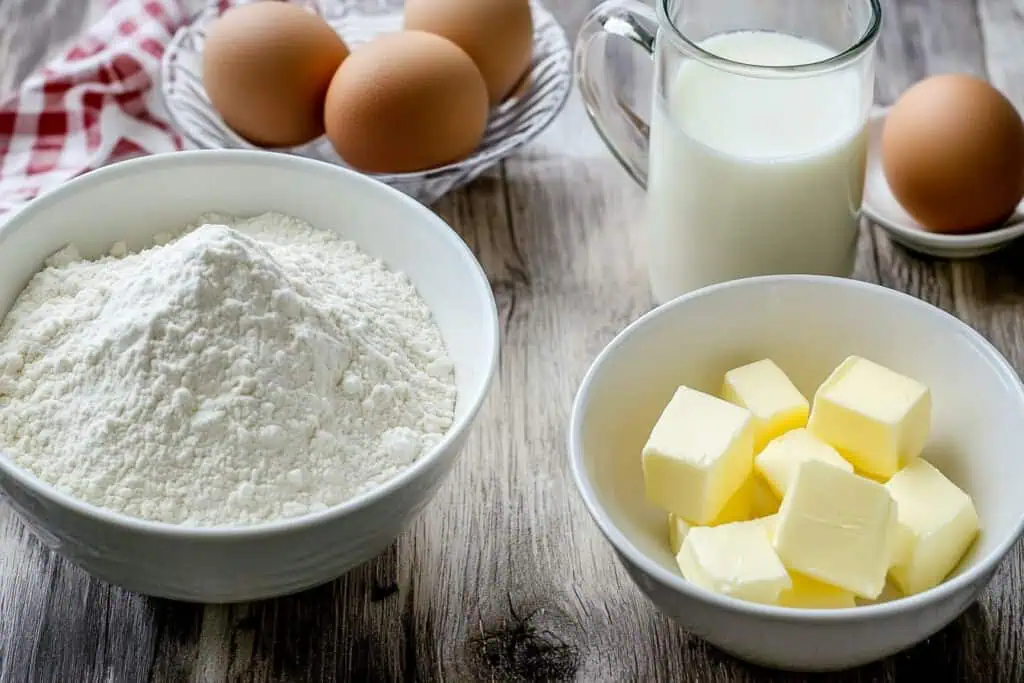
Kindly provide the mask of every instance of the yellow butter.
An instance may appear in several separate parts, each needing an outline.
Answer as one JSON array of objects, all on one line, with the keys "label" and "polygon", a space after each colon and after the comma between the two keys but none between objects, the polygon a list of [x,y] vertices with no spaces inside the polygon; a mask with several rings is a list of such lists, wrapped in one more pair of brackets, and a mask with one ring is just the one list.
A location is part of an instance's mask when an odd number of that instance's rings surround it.
[{"label": "yellow butter", "polygon": [[795,572],[790,572],[792,587],[780,593],[778,605],[782,606],[809,609],[829,609],[848,608],[856,606],[855,596],[852,592],[816,580]]},{"label": "yellow butter", "polygon": [[725,595],[763,604],[776,604],[781,592],[792,587],[791,579],[772,546],[766,526],[758,520],[721,525],[716,527],[693,527],[688,533],[676,558],[681,572],[686,579],[706,589]]},{"label": "yellow butter", "polygon": [[[782,591],[779,596],[778,604],[782,606],[813,609],[830,609],[850,607],[855,606],[855,597],[852,592],[824,583],[798,573],[790,571],[790,576],[792,583],[791,588]],[[767,532],[770,540],[774,540],[775,530],[778,520],[778,514],[772,514],[752,520],[750,523],[761,525]]]},{"label": "yellow butter", "polygon": [[957,566],[973,542],[979,530],[979,519],[971,498],[932,465],[919,457],[894,475],[885,486],[897,504],[897,513],[900,525],[909,531],[909,547],[904,556],[891,569],[890,578],[906,596],[922,592],[940,584]]},{"label": "yellow butter", "polygon": [[749,523],[762,526],[761,527],[765,530],[771,540],[773,541],[778,518],[778,514],[772,514],[766,516],[749,520]]},{"label": "yellow butter", "polygon": [[[758,478],[752,475],[746,481],[725,505],[720,513],[708,526],[715,526],[737,522],[746,521],[774,513],[778,508],[778,503],[769,490],[766,495],[761,492],[761,485]],[[668,513],[669,541],[673,554],[678,553],[684,538],[693,525],[672,513]],[[772,503],[766,502],[766,496],[771,496],[771,500],[775,501],[775,509],[769,509]],[[760,511],[768,508],[768,512]]]},{"label": "yellow butter", "polygon": [[752,510],[754,501],[753,477],[751,474],[740,487],[726,503],[710,525],[715,526],[730,523],[750,520],[754,515]]},{"label": "yellow butter", "polygon": [[876,599],[870,600],[857,597],[856,600],[858,606],[863,606],[876,604],[880,604],[893,601],[904,597],[903,595],[895,585],[890,578],[887,582],[881,593]]},{"label": "yellow butter", "polygon": [[755,458],[754,464],[755,470],[767,483],[779,498],[784,496],[800,463],[813,459],[832,464],[849,472],[853,472],[853,466],[847,461],[832,447],[819,439],[805,429],[799,428],[788,432],[772,440]]},{"label": "yellow butter", "polygon": [[913,549],[915,538],[914,532],[906,525],[899,521],[898,508],[897,513],[893,517],[891,536],[891,551],[890,568],[907,563],[909,560]]},{"label": "yellow butter", "polygon": [[781,502],[781,498],[775,494],[762,477],[754,473],[747,482],[751,492],[750,518],[753,519],[773,515],[778,512]]},{"label": "yellow butter", "polygon": [[781,500],[762,479],[754,473],[751,474],[727,503],[710,526],[742,521],[746,521],[771,515],[778,511]]},{"label": "yellow butter", "polygon": [[781,503],[780,497],[776,495],[760,476],[752,473],[725,505],[717,517],[708,525],[713,526],[733,522],[746,521],[771,515],[777,512]]},{"label": "yellow butter", "polygon": [[801,462],[780,507],[774,537],[774,547],[787,568],[828,584],[844,589],[864,598],[875,599],[882,591],[891,562],[894,503],[887,489],[881,484],[821,461],[812,459]]},{"label": "yellow butter", "polygon": [[682,518],[692,524],[708,524],[718,517],[727,503],[751,474],[753,461],[753,419],[748,411],[718,398],[683,386],[679,387],[657,421],[642,452],[642,463],[646,495],[651,503]]},{"label": "yellow butter", "polygon": [[689,523],[672,513],[668,513],[668,532],[669,544],[672,554],[676,555],[679,551],[686,536],[692,527]]},{"label": "yellow butter", "polygon": [[878,478],[887,479],[920,454],[928,438],[931,418],[931,399],[929,389],[921,383],[860,357],[850,356],[837,367],[816,392],[807,428],[817,436],[837,449],[860,471]]},{"label": "yellow butter", "polygon": [[768,442],[787,431],[806,425],[809,411],[809,403],[779,367],[768,358],[733,369],[726,373],[721,394],[724,399],[749,410],[755,419],[755,453],[765,446]]}]

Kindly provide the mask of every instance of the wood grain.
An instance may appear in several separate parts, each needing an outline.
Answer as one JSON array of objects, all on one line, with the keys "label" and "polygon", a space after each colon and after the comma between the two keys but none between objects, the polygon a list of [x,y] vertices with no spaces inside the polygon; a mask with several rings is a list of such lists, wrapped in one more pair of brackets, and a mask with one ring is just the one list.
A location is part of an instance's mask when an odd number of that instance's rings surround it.
[{"label": "wood grain", "polygon": [[[555,125],[527,149],[435,207],[471,245],[491,279],[500,310],[503,351],[495,386],[455,473],[418,522],[387,553],[335,582],[298,595],[249,605],[200,607],[144,598],[97,582],[43,549],[23,528],[9,508],[0,503],[0,682],[75,681],[305,682],[310,681],[695,681],[722,682],[819,680],[758,670],[725,657],[658,614],[632,585],[588,518],[570,483],[564,451],[564,430],[573,393],[590,360],[619,329],[652,306],[646,280],[642,195],[601,145],[575,95]],[[880,43],[876,99],[888,104],[910,83],[930,73],[953,70],[984,74],[1024,106],[1024,20],[1012,13],[1011,0],[902,0],[890,3]],[[923,259],[891,243],[881,231],[865,224],[855,276],[906,291],[954,312],[985,333],[1019,370],[1024,369],[1024,276],[1019,275],[1024,246],[965,264]],[[910,652],[827,680],[897,681],[917,673],[930,681],[1024,682],[1024,556],[1019,548],[978,604],[951,626]],[[0,0],[0,93],[5,92],[76,31],[100,3],[60,3],[56,0]],[[650,66],[634,53],[624,52],[623,83],[628,101],[644,102]],[[594,0],[548,0],[571,38]]]}]

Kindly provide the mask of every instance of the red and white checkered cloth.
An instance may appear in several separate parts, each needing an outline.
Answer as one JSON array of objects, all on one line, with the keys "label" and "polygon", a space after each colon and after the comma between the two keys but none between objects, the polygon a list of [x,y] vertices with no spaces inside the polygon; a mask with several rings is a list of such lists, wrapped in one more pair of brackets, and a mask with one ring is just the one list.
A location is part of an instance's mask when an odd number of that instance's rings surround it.
[{"label": "red and white checkered cloth", "polygon": [[112,0],[105,14],[63,54],[27,79],[13,95],[0,99],[0,217],[39,194],[89,170],[133,156],[174,151],[181,148],[181,141],[168,122],[157,84],[161,56],[174,31],[188,19],[182,0]]}]

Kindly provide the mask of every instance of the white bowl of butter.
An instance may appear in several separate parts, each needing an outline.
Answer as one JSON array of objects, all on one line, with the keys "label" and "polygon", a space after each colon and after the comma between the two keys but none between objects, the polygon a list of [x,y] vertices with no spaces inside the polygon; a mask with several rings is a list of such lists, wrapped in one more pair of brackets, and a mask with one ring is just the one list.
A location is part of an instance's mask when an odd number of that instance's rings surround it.
[{"label": "white bowl of butter", "polygon": [[[975,600],[1024,531],[1024,500],[1018,489],[1024,477],[1024,388],[1012,367],[980,334],[950,315],[922,301],[882,287],[846,279],[797,275],[750,278],[705,288],[661,306],[630,325],[601,352],[583,380],[574,405],[569,433],[572,472],[587,508],[636,584],[659,609],[720,649],[757,664],[786,670],[825,671],[849,668],[891,655],[922,641],[955,619]],[[749,405],[754,424],[744,432],[742,410],[718,400],[719,395],[741,405],[767,390],[764,372],[738,373],[730,397],[725,373],[767,358],[778,368],[808,401],[786,417],[782,399],[773,434]],[[680,439],[704,440],[719,465],[700,482],[667,457]],[[862,402],[889,423],[847,425],[842,406]],[[732,484],[727,479],[768,482],[735,507]],[[828,591],[807,590],[810,576],[829,578]],[[841,527],[852,521],[858,529],[843,541]],[[744,473],[730,472],[729,460],[746,463]],[[834,521],[835,535],[814,536]],[[916,543],[913,563],[908,558],[908,537]],[[665,514],[673,508],[696,524]],[[686,411],[697,419],[684,427]],[[664,427],[651,434],[665,412]]]}]

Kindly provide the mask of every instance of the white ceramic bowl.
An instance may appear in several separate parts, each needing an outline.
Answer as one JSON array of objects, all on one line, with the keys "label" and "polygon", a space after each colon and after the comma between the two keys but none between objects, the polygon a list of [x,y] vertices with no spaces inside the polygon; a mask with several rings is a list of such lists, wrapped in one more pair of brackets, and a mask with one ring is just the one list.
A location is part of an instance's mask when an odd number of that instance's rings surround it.
[{"label": "white ceramic bowl", "polygon": [[[848,668],[893,654],[925,639],[959,616],[977,597],[1024,530],[1024,499],[1019,488],[1024,478],[1024,389],[1012,367],[982,336],[952,316],[918,299],[889,289],[852,280],[813,276],[769,276],[735,281],[702,289],[661,306],[629,326],[602,351],[583,380],[573,409],[568,443],[573,474],[589,512],[636,584],[659,609],[718,648],[751,662],[778,669],[818,671]],[[723,374],[732,367],[770,356],[808,396],[836,365],[849,354],[859,354],[927,383],[934,400],[933,433],[924,455],[973,497],[984,530],[955,575],[931,591],[891,602],[840,610],[810,611],[752,604],[712,593],[684,581],[667,546],[667,516],[644,500],[640,453],[648,433],[678,384],[717,393]]]},{"label": "white ceramic bowl", "polygon": [[440,445],[384,485],[339,506],[300,518],[240,529],[191,529],[130,518],[68,498],[19,468],[0,452],[0,489],[46,545],[100,578],[151,595],[200,602],[235,602],[292,593],[333,579],[384,550],[432,498],[454,463],[489,388],[498,358],[498,328],[496,310],[489,283],[473,254],[453,230],[425,207],[398,191],[356,173],[326,163],[267,152],[235,151],[197,151],[155,156],[124,162],[87,174],[32,202],[0,228],[0,314],[4,313],[47,255],[72,241],[87,255],[98,255],[119,239],[140,248],[156,233],[186,226],[207,210],[248,216],[272,210],[296,216],[318,227],[337,230],[394,269],[404,271],[433,311],[454,364],[458,391],[455,422]]}]

